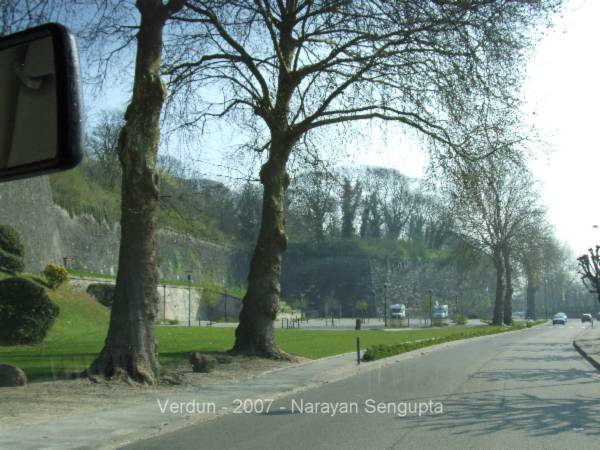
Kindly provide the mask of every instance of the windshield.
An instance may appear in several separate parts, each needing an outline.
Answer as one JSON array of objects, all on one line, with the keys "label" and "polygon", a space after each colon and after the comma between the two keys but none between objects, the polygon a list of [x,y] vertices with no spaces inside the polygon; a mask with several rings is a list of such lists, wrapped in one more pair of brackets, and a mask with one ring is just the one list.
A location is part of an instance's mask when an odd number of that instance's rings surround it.
[{"label": "windshield", "polygon": [[[47,21],[63,23],[77,39],[83,84],[81,111],[84,117],[84,161],[70,171],[0,184],[0,448],[7,448],[382,448],[596,448],[598,440],[600,335],[594,320],[600,311],[600,244],[597,190],[596,115],[600,2],[476,2],[264,0],[249,2],[195,0],[119,1],[10,1],[0,11],[2,37]],[[26,85],[11,98],[24,125],[46,119],[35,108]],[[0,85],[11,86],[23,67],[0,67]],[[2,108],[0,140],[12,139],[10,108]],[[31,71],[30,85],[40,84],[47,73]]]}]

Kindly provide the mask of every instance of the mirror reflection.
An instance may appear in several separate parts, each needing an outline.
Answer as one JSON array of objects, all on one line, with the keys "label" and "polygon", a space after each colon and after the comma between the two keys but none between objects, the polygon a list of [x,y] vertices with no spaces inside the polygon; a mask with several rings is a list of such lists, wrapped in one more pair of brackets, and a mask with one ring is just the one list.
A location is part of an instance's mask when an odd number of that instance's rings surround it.
[{"label": "mirror reflection", "polygon": [[52,37],[47,37],[0,50],[0,96],[3,100],[0,106],[0,170],[52,159],[57,156],[58,143],[55,64]]}]

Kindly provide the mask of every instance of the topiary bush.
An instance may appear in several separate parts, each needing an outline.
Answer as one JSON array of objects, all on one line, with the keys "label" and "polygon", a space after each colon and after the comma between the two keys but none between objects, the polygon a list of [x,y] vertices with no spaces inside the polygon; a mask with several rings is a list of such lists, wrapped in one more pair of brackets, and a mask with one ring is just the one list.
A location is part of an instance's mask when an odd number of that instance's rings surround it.
[{"label": "topiary bush", "polygon": [[0,345],[7,345],[34,344],[40,342],[44,339],[54,323],[60,309],[51,301],[46,292],[41,286],[27,279],[15,277],[0,281]]},{"label": "topiary bush", "polygon": [[15,274],[24,270],[24,246],[21,238],[18,232],[12,227],[8,225],[0,225],[0,270]]},{"label": "topiary bush", "polygon": [[97,283],[95,284],[91,284],[87,287],[86,292],[97,300],[101,304],[110,308],[114,300],[115,286],[111,284],[103,283]]},{"label": "topiary bush", "polygon": [[23,272],[25,267],[24,259],[23,258],[7,252],[1,249],[0,250],[0,271],[9,272],[7,273],[16,274],[19,272]]},{"label": "topiary bush", "polygon": [[64,266],[57,264],[48,264],[45,268],[43,272],[44,276],[45,276],[49,286],[53,289],[56,289],[68,281],[68,272]]}]

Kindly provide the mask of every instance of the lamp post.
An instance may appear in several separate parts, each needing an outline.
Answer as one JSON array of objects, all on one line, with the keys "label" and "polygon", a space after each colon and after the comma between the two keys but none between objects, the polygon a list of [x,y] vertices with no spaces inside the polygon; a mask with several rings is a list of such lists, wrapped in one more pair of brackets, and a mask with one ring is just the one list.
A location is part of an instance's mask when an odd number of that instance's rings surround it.
[{"label": "lamp post", "polygon": [[192,275],[193,271],[189,270],[187,272],[186,270],[188,285],[188,326],[191,326],[191,289]]},{"label": "lamp post", "polygon": [[430,289],[428,290],[429,296],[429,313],[430,327],[432,327],[432,290]]},{"label": "lamp post", "polygon": [[386,281],[384,284],[384,328],[387,328],[387,294],[388,284]]}]

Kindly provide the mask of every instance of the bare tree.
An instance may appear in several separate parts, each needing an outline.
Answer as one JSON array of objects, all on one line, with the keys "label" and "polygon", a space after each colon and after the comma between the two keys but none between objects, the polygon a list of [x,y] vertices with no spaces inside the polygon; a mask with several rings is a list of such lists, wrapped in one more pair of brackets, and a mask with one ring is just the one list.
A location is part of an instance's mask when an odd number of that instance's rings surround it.
[{"label": "bare tree", "polygon": [[578,272],[580,275],[583,283],[590,293],[598,295],[598,299],[600,302],[600,246],[596,244],[596,247],[588,249],[588,254],[585,254],[577,258],[578,264]]},{"label": "bare tree", "polygon": [[512,323],[512,309],[514,249],[529,235],[536,224],[543,220],[544,210],[540,207],[529,171],[521,163],[517,164],[495,158],[489,158],[477,163],[463,165],[454,176],[450,192],[457,231],[464,240],[490,257],[496,270],[496,292],[493,323],[497,325]]},{"label": "bare tree", "polygon": [[0,36],[2,36],[44,23],[55,21],[62,22],[73,13],[82,5],[90,3],[89,0],[3,0],[0,4]]},{"label": "bare tree", "polygon": [[121,208],[121,238],[115,295],[107,337],[101,353],[88,369],[88,373],[99,374],[109,377],[124,374],[139,382],[154,384],[160,375],[160,371],[154,327],[158,304],[156,287],[159,281],[156,254],[157,226],[157,212],[159,201],[158,173],[156,163],[160,137],[159,121],[166,92],[160,73],[163,45],[163,29],[167,20],[183,7],[183,0],[171,0],[165,4],[160,0],[138,0],[136,6],[140,14],[133,91],[132,98],[125,115],[125,123],[119,135],[118,152],[123,172]]},{"label": "bare tree", "polygon": [[100,118],[90,133],[86,138],[86,150],[93,159],[97,161],[97,174],[103,184],[110,189],[114,188],[118,182],[121,176],[121,170],[118,152],[118,137],[123,124],[123,115],[121,111],[104,111],[100,114]]},{"label": "bare tree", "polygon": [[288,193],[291,198],[290,202],[297,214],[301,218],[302,222],[310,237],[318,242],[324,241],[327,222],[332,222],[336,207],[334,192],[337,186],[332,174],[326,171],[320,170],[312,170],[307,172],[302,172],[296,175],[291,185]]},{"label": "bare tree", "polygon": [[[237,122],[247,120],[258,132],[253,148],[266,153],[260,172],[260,180],[264,189],[261,227],[250,269],[247,289],[233,351],[272,357],[284,357],[273,339],[273,323],[278,311],[282,257],[287,245],[284,215],[284,196],[289,183],[287,165],[293,151],[301,147],[304,137],[324,127],[356,121],[375,119],[402,124],[428,139],[439,156],[454,156],[471,159],[484,156],[475,152],[474,137],[487,141],[486,153],[498,150],[492,147],[499,122],[514,122],[525,50],[531,44],[532,28],[544,23],[561,1],[497,1],[425,2],[410,0],[322,0],[256,0],[252,2],[221,0],[188,0],[186,10],[177,16],[181,25],[180,32],[171,39],[179,44],[170,55],[166,72],[173,87],[186,95],[185,112],[202,121],[209,117],[233,116]],[[199,98],[208,92],[212,88],[210,97]],[[197,101],[189,101],[195,91]]]}]

